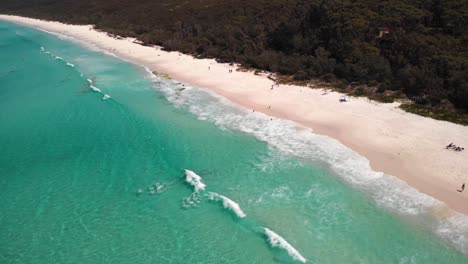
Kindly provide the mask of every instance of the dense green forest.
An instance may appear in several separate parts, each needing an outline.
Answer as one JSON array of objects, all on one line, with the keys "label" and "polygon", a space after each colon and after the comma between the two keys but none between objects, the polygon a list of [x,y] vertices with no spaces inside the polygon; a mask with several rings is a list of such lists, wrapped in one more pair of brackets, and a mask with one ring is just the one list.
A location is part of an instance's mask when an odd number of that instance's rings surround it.
[{"label": "dense green forest", "polygon": [[226,62],[236,61],[247,67],[257,68],[292,76],[296,80],[318,79],[340,83],[346,90],[360,84],[377,94],[388,95],[400,94],[409,98],[423,107],[454,113],[468,114],[468,0],[255,0],[135,0],[131,1],[117,0],[1,0],[0,12],[80,24],[95,24],[97,28],[119,35],[136,37],[146,43],[160,45],[169,50],[176,50],[202,57],[213,57]]}]

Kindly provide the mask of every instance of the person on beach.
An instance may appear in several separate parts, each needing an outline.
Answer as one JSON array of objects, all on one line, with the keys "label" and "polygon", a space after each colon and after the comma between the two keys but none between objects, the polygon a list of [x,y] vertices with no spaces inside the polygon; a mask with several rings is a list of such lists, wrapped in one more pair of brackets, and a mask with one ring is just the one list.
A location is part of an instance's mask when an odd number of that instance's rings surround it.
[{"label": "person on beach", "polygon": [[462,192],[463,192],[465,188],[465,184],[464,182],[461,186],[461,189],[457,190],[457,191],[461,193]]},{"label": "person on beach", "polygon": [[445,149],[451,149],[457,152],[460,152],[464,150],[464,148],[456,145],[452,143],[451,143],[445,147],[447,148]]}]

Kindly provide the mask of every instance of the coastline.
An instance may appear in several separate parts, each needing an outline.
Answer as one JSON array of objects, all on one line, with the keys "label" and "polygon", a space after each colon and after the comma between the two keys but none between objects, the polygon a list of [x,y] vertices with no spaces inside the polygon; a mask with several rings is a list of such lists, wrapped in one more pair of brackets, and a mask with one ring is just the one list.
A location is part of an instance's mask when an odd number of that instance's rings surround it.
[{"label": "coastline", "polygon": [[[340,104],[338,100],[341,94],[333,92],[322,96],[322,90],[290,85],[281,85],[271,90],[272,81],[264,75],[255,75],[251,72],[237,72],[234,66],[217,63],[212,59],[196,59],[191,56],[172,52],[162,51],[158,48],[145,46],[133,43],[131,39],[118,39],[110,37],[106,33],[93,30],[91,26],[78,26],[21,17],[0,15],[0,19],[56,33],[67,35],[93,44],[102,49],[107,50],[134,63],[145,65],[150,69],[165,73],[177,80],[208,89],[241,106],[278,118],[287,119],[308,127],[315,132],[335,139],[368,159],[373,170],[398,177],[416,189],[446,203],[450,208],[468,215],[468,191],[461,193],[456,191],[463,182],[468,182],[468,153],[446,150],[445,146],[451,142],[463,147],[468,148],[468,127],[431,119],[408,113],[398,108],[398,103],[384,104],[372,102],[364,98],[351,98],[350,102]],[[442,210],[444,215],[449,214],[448,210]],[[231,74],[228,69],[234,69]]]}]

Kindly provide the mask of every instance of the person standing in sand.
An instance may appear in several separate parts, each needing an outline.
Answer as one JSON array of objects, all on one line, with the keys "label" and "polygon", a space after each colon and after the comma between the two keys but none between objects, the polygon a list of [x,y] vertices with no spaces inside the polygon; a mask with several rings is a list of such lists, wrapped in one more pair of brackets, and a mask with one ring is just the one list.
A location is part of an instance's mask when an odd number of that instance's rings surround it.
[{"label": "person standing in sand", "polygon": [[465,184],[464,182],[461,186],[461,189],[457,190],[457,191],[461,193],[462,192],[463,192],[465,188]]}]

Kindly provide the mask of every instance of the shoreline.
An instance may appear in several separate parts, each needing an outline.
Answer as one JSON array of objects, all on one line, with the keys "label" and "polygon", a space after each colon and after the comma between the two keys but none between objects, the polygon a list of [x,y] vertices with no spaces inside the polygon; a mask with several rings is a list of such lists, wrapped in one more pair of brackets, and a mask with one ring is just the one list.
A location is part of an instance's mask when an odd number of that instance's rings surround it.
[{"label": "shoreline", "polygon": [[[468,127],[428,118],[405,112],[398,108],[398,103],[386,104],[372,102],[365,98],[351,98],[350,102],[342,103],[338,101],[341,94],[334,92],[322,96],[322,90],[292,85],[280,85],[271,89],[273,82],[264,75],[255,75],[251,72],[238,72],[235,66],[217,63],[212,59],[196,59],[189,55],[163,51],[158,48],[140,45],[127,38],[122,39],[112,38],[105,33],[94,30],[91,26],[71,25],[21,17],[0,15],[0,19],[72,37],[95,45],[101,49],[111,52],[133,63],[144,65],[152,71],[162,72],[179,81],[210,90],[238,105],[261,112],[273,117],[290,120],[312,129],[314,133],[331,137],[369,160],[372,169],[401,179],[420,192],[427,194],[445,203],[449,207],[468,216],[468,189],[463,194],[456,191],[464,183],[468,183],[468,151],[458,152],[444,149],[451,142],[468,149]],[[448,210],[442,210],[445,217]]]}]

